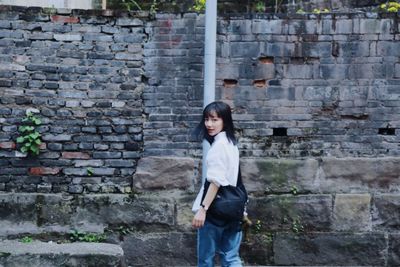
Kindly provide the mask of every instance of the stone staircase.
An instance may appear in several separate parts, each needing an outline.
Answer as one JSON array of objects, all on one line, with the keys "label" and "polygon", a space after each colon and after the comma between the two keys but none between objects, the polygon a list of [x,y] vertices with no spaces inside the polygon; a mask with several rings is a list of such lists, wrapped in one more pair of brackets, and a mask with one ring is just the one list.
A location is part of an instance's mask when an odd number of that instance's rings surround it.
[{"label": "stone staircase", "polygon": [[99,243],[71,243],[59,244],[52,242],[46,242],[34,241],[26,244],[16,240],[5,240],[0,242],[0,266],[9,267],[22,267],[26,266],[33,267],[78,266],[80,267],[99,266],[109,267],[108,266],[122,267],[126,266],[124,257],[124,253],[121,247],[113,244]]},{"label": "stone staircase", "polygon": [[[71,243],[70,237],[73,232],[83,233],[104,234],[105,228],[109,225],[132,225],[140,215],[140,220],[152,221],[136,209],[140,207],[140,211],[147,211],[154,216],[157,212],[148,205],[154,201],[145,199],[138,199],[134,201],[125,195],[104,195],[76,196],[57,194],[15,193],[0,193],[0,267],[57,267],[62,266],[75,267],[112,267],[126,267],[128,261],[122,245],[118,240],[118,236],[108,236],[104,243],[75,242]],[[23,243],[24,238],[29,240]]]}]

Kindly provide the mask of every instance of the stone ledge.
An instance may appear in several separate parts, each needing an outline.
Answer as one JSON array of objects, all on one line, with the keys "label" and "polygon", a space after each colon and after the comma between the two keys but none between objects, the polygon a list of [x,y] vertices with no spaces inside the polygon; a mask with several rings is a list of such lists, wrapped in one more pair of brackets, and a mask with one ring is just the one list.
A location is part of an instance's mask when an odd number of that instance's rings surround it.
[{"label": "stone ledge", "polygon": [[121,247],[117,245],[104,243],[74,243],[64,244],[48,243],[37,241],[28,244],[13,240],[0,241],[0,265],[3,266],[122,266],[120,267],[126,266],[124,258],[124,253]]},{"label": "stone ledge", "polygon": [[385,266],[385,256],[381,253],[387,249],[385,233],[311,233],[307,235],[300,235],[285,233],[278,233],[274,240],[274,263],[280,265],[311,265],[332,266],[332,263],[337,264],[336,266]]},{"label": "stone ledge", "polygon": [[368,158],[360,158],[350,157],[346,158],[324,157],[319,158],[307,159],[276,159],[242,158],[241,161],[243,180],[249,192],[256,195],[289,193],[306,194],[312,193],[316,194],[323,193],[347,193],[388,192],[400,192],[400,158],[396,157]]},{"label": "stone ledge", "polygon": [[155,224],[169,226],[174,225],[175,221],[175,215],[174,211],[175,207],[174,199],[157,195],[144,194],[133,197],[123,194],[70,195],[54,194],[0,193],[0,212],[2,216],[0,219],[0,236],[5,236],[18,235],[26,233],[34,234],[55,232],[62,233],[68,233],[73,230],[77,230],[85,232],[103,232],[107,227],[115,225]]}]

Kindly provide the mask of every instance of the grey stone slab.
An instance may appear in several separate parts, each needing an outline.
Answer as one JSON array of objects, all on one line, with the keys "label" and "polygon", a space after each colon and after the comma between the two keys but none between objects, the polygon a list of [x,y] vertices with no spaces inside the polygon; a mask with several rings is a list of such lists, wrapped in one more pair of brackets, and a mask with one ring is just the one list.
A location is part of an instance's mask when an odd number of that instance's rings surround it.
[{"label": "grey stone slab", "polygon": [[[125,255],[128,263],[133,266],[191,266],[195,265],[197,260],[196,253],[196,234],[192,232],[185,233],[173,232],[167,233],[139,233],[126,236],[125,237],[121,245],[125,252]],[[164,255],[161,257],[155,257],[155,255]]]},{"label": "grey stone slab", "polygon": [[[1,208],[3,216],[0,220],[1,225],[0,234],[3,237],[27,233],[36,234],[51,232],[68,233],[75,229],[84,232],[103,232],[106,227],[111,227],[117,225],[138,225],[142,224],[173,225],[175,221],[174,208],[174,203],[173,199],[148,194],[135,197],[131,197],[126,194],[103,194],[81,195],[43,194],[11,193],[0,193],[1,201]],[[75,185],[77,186],[73,193],[80,193],[79,189],[83,185]]]},{"label": "grey stone slab", "polygon": [[192,180],[194,176],[194,162],[192,158],[172,157],[146,157],[139,160],[136,172],[133,177],[133,186],[138,189],[146,189],[144,190],[158,189],[189,188],[192,184]]},{"label": "grey stone slab", "polygon": [[372,230],[371,213],[370,214],[371,206],[371,194],[336,194],[334,199],[333,220],[333,229],[339,231],[352,231],[359,232],[370,231]]},{"label": "grey stone slab", "polygon": [[391,189],[395,189],[399,187],[399,176],[398,163],[399,159],[395,157],[377,158],[335,158],[323,158],[321,164],[321,178],[320,182],[321,190],[328,192],[349,192],[382,191]]},{"label": "grey stone slab", "polygon": [[271,196],[250,198],[248,206],[249,217],[255,221],[259,220],[262,224],[264,229],[272,231],[287,231],[299,233],[306,231],[329,231],[331,228],[332,204],[332,196],[328,195],[288,195]]},{"label": "grey stone slab", "polygon": [[349,266],[385,266],[384,252],[386,248],[386,240],[384,234],[380,233],[346,233],[342,234],[334,233],[315,233],[309,236],[289,234],[278,234],[274,240],[275,264],[284,265],[320,265],[324,266],[333,264],[336,266],[340,265]]},{"label": "grey stone slab", "polygon": [[249,159],[243,158],[241,161],[242,174],[248,191],[258,193],[271,192],[285,192],[287,193],[293,191],[294,189],[298,192],[318,191],[318,183],[316,183],[318,167],[318,161],[313,159],[300,160],[286,159]]},{"label": "grey stone slab", "polygon": [[0,264],[7,267],[16,266],[59,266],[63,265],[74,266],[122,266],[120,267],[126,266],[124,258],[124,253],[121,247],[113,244],[99,243],[76,243],[66,244],[48,243],[36,241],[29,243],[24,243],[17,241],[7,240],[0,242],[0,253],[3,257],[0,257]]},{"label": "grey stone slab", "polygon": [[388,229],[394,231],[398,231],[400,228],[400,216],[398,212],[400,205],[400,194],[391,193],[384,194],[376,194],[373,199],[372,206],[372,218],[373,228],[381,230]]}]

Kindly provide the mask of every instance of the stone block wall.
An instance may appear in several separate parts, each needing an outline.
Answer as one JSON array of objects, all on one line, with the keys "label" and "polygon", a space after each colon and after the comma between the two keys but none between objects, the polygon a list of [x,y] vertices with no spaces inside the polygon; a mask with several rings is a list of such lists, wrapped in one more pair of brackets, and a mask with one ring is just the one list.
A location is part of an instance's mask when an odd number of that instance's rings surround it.
[{"label": "stone block wall", "polygon": [[[64,233],[74,230],[108,233],[108,242],[122,244],[130,265],[195,265],[195,233],[191,228],[191,204],[200,185],[200,144],[190,134],[200,119],[202,107],[204,16],[192,13],[178,14],[157,14],[154,18],[145,13],[114,13],[110,11],[52,10],[1,6],[0,12],[0,178],[1,237],[5,238],[31,234],[38,235]],[[249,212],[255,224],[245,235],[242,253],[246,263],[260,265],[398,266],[400,254],[398,242],[399,216],[399,115],[400,58],[398,14],[354,14],[225,16],[218,19],[217,98],[232,104],[242,159],[243,176],[251,197]],[[27,110],[33,111],[43,121],[39,129],[44,142],[39,157],[30,157],[20,152],[17,144],[18,128]],[[152,256],[159,250],[162,258]]]}]

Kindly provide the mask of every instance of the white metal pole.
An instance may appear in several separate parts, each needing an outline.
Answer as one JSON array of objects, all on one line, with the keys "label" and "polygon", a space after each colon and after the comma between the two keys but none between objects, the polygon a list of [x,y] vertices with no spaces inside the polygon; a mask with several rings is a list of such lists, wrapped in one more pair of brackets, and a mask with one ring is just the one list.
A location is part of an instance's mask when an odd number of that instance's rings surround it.
[{"label": "white metal pole", "polygon": [[[205,41],[204,64],[204,94],[203,105],[204,107],[215,100],[215,82],[216,60],[216,40],[217,18],[217,0],[206,0],[205,23]],[[205,159],[210,146],[207,141],[203,141],[202,178],[203,184],[205,180],[206,168]]]}]

